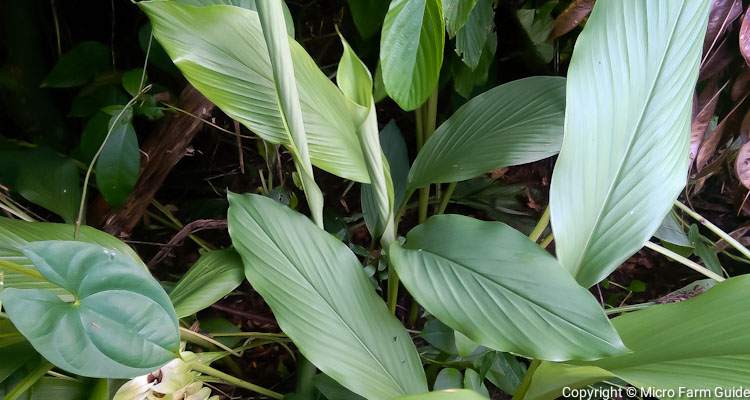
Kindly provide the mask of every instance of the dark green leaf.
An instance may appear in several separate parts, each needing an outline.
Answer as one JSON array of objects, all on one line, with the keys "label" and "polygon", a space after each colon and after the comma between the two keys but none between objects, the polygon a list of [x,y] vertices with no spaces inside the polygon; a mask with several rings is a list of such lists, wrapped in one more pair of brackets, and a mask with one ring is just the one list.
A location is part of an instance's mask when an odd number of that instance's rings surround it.
[{"label": "dark green leaf", "polygon": [[446,29],[450,36],[453,37],[466,23],[472,11],[477,3],[477,0],[442,0],[443,13],[444,13]]},{"label": "dark green leaf", "polygon": [[473,70],[479,65],[481,55],[489,36],[493,34],[494,26],[494,12],[492,4],[492,0],[478,0],[470,15],[468,20],[461,30],[458,31],[456,38],[456,52],[462,59],[463,63]]},{"label": "dark green leaf", "polygon": [[348,0],[349,7],[356,27],[361,36],[366,39],[370,38],[377,34],[383,23],[384,18],[388,10],[388,2],[381,0]]},{"label": "dark green leaf", "polygon": [[101,43],[92,41],[87,41],[79,44],[71,50],[62,56],[52,70],[45,79],[43,85],[49,87],[63,88],[79,86],[86,84],[98,74],[111,69],[111,64],[112,60],[109,48]]},{"label": "dark green leaf", "polygon": [[1,294],[4,307],[16,327],[46,359],[68,372],[91,377],[130,378],[148,373],[174,359],[179,349],[178,323],[168,297],[156,280],[129,257],[109,249],[87,243],[63,241],[44,241],[27,244],[22,250],[47,280],[74,295],[75,302],[67,302],[48,290],[5,288]]},{"label": "dark green leaf", "polygon": [[96,163],[96,180],[99,191],[110,206],[115,208],[121,206],[125,201],[137,182],[140,170],[140,152],[137,137],[133,126],[128,117],[122,117],[116,121],[117,115],[115,115],[110,122],[111,133]]}]

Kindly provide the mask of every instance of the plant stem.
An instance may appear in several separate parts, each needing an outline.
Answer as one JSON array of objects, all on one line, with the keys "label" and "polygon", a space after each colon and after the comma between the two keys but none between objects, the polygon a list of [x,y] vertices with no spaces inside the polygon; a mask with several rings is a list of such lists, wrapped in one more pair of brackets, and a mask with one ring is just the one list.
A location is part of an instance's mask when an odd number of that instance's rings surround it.
[{"label": "plant stem", "polygon": [[666,256],[700,273],[709,278],[716,280],[717,282],[721,282],[725,280],[725,278],[706,268],[678,254],[655,243],[649,241],[645,243],[645,247],[646,247]]},{"label": "plant stem", "polygon": [[[417,150],[420,151],[422,147],[427,141],[435,130],[437,114],[438,92],[437,87],[426,103],[421,106],[416,113],[417,121]],[[426,221],[429,201],[430,185],[420,189],[419,198],[419,208],[418,215],[420,224]],[[421,118],[421,123],[419,122]]]},{"label": "plant stem", "polygon": [[740,252],[744,256],[750,260],[750,251],[730,235],[715,225],[699,214],[677,200],[674,204],[680,209],[703,225]]},{"label": "plant stem", "polygon": [[439,215],[444,213],[448,205],[457,185],[457,182],[451,182],[448,186],[443,194],[438,208],[436,214]]},{"label": "plant stem", "polygon": [[549,245],[554,239],[554,237],[553,233],[551,233],[546,237],[544,238],[540,244],[541,247],[546,249]]},{"label": "plant stem", "polygon": [[639,310],[647,308],[657,304],[653,302],[644,303],[624,306],[614,308],[606,309],[605,312],[608,315],[610,315]]},{"label": "plant stem", "polygon": [[195,363],[191,365],[193,370],[215,378],[218,378],[229,384],[255,392],[271,398],[280,400],[285,397],[281,394],[273,391],[251,383],[236,377],[230,375],[206,365],[199,363]]},{"label": "plant stem", "polygon": [[550,209],[548,205],[545,209],[540,219],[535,227],[528,237],[534,242],[538,241],[541,236],[546,229],[549,224],[550,220]]},{"label": "plant stem", "polygon": [[536,370],[540,364],[540,360],[532,360],[526,373],[524,376],[523,380],[517,389],[512,398],[512,400],[522,400],[524,399],[529,388],[534,374]]},{"label": "plant stem", "polygon": [[6,400],[15,400],[25,393],[30,388],[50,370],[53,368],[53,365],[46,360],[42,359],[39,364],[16,384],[11,391],[6,394],[4,398]]},{"label": "plant stem", "polygon": [[42,274],[35,270],[30,268],[19,265],[15,263],[3,260],[0,260],[0,270],[3,270],[17,273],[42,281],[46,281]]}]

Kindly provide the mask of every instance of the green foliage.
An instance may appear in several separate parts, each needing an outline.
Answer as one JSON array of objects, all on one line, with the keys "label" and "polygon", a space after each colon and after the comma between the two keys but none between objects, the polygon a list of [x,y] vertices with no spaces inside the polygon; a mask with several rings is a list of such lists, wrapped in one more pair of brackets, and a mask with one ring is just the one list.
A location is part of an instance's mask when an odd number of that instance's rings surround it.
[{"label": "green foliage", "polygon": [[401,395],[425,392],[427,387],[417,352],[407,332],[393,316],[389,314],[384,302],[377,296],[354,254],[343,244],[318,228],[306,218],[268,198],[257,195],[243,195],[229,194],[229,225],[230,236],[245,265],[245,274],[250,282],[269,304],[281,328],[300,348],[302,353],[325,373],[350,390],[369,399],[388,399]]},{"label": "green foliage", "polygon": [[137,136],[131,120],[132,114],[128,111],[118,118],[119,110],[110,120],[108,129],[111,133],[106,140],[96,164],[96,180],[98,189],[110,206],[115,207],[122,206],[137,182],[140,169],[140,153]]},{"label": "green foliage", "polygon": [[110,49],[106,46],[98,42],[88,41],[90,42],[83,42],[61,57],[55,66],[45,79],[43,85],[47,87],[62,88],[74,87],[83,85],[92,80],[95,76],[112,68],[111,64],[112,60],[110,53]]},{"label": "green foliage", "polygon": [[241,259],[233,249],[206,252],[200,258],[180,280],[174,288],[170,291],[169,296],[174,306],[177,317],[182,318],[193,314],[213,304],[227,295],[239,286],[244,280],[244,271]]},{"label": "green foliage", "polygon": [[595,359],[624,352],[625,348],[594,298],[574,281],[557,263],[555,259],[522,234],[501,223],[483,222],[459,215],[434,216],[410,232],[404,247],[393,244],[390,255],[402,281],[409,291],[427,310],[449,326],[464,334],[477,343],[499,350],[545,360]]},{"label": "green foliage", "polygon": [[[586,288],[602,280],[627,258],[641,248],[657,229],[686,183],[692,92],[696,82],[701,48],[709,7],[708,2],[666,2],[632,1],[627,8],[613,1],[597,3],[576,45],[568,75],[565,136],[553,176],[550,193],[552,224],[556,240],[556,251],[561,264]],[[646,38],[633,29],[641,25],[647,32]],[[637,49],[640,58],[635,62],[631,48]],[[613,36],[613,28],[622,33]]]},{"label": "green foliage", "polygon": [[441,0],[393,0],[386,15],[381,39],[380,58],[383,71],[383,80],[387,94],[405,110],[414,110],[425,102],[432,94],[437,86],[443,61],[443,52],[445,37],[445,28]]},{"label": "green foliage", "polygon": [[22,251],[48,281],[68,292],[72,297],[62,298],[46,289],[4,289],[2,293],[3,305],[14,324],[40,354],[64,370],[88,377],[130,378],[147,373],[161,366],[175,357],[179,347],[178,325],[169,298],[156,281],[128,257],[113,250],[86,243],[62,241],[40,241],[23,246]]}]

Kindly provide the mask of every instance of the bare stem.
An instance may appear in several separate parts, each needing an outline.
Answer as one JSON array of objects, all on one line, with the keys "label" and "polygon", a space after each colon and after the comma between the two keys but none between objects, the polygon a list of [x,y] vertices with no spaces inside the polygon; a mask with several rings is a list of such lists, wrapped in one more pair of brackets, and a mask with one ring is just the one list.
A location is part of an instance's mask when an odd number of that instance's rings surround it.
[{"label": "bare stem", "polygon": [[675,205],[680,209],[703,225],[717,235],[723,240],[736,249],[745,257],[750,260],[750,251],[730,235],[687,206],[676,200]]},{"label": "bare stem", "polygon": [[700,273],[709,278],[716,280],[717,282],[721,282],[725,280],[725,278],[706,268],[670,250],[649,241],[645,243],[645,247],[651,249]]}]

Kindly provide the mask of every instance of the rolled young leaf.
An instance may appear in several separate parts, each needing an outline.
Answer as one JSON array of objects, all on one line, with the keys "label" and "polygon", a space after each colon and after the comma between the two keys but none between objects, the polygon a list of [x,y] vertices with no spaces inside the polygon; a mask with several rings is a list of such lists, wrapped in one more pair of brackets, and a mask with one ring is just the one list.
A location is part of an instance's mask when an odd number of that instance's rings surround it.
[{"label": "rolled young leaf", "polygon": [[240,195],[229,193],[229,232],[235,247],[242,257],[247,279],[270,306],[282,330],[294,341],[303,355],[322,371],[353,392],[369,399],[391,399],[401,395],[421,393],[427,391],[426,379],[415,347],[409,335],[397,319],[389,313],[382,299],[378,297],[356,257],[347,246],[317,227],[306,218],[271,199],[258,195]]},{"label": "rolled young leaf", "polygon": [[378,238],[382,235],[383,242],[389,243],[395,239],[395,225],[393,220],[394,210],[394,190],[387,160],[381,148],[375,105],[372,93],[373,85],[371,74],[344,38],[340,35],[344,51],[337,70],[337,83],[344,93],[353,103],[354,112],[362,115],[363,119],[358,128],[358,135],[370,179],[370,190],[367,194],[373,196],[368,199],[362,199],[363,203],[368,202],[377,210],[377,223],[372,236]]},{"label": "rolled young leaf", "polygon": [[74,297],[74,301],[67,302],[53,292],[43,289],[4,289],[0,297],[11,321],[42,356],[57,366],[69,372],[88,377],[107,378],[130,378],[149,373],[175,358],[179,349],[178,322],[169,298],[156,280],[127,256],[94,244],[68,241],[42,241],[25,245],[22,250],[47,280],[65,290]]},{"label": "rolled young leaf", "polygon": [[[255,11],[224,5],[198,7],[183,5],[173,1],[147,1],[137,3],[152,21],[154,35],[191,84],[226,113],[267,141],[288,145],[290,141],[280,113],[270,60],[258,15]],[[341,110],[347,110],[347,100],[336,86],[326,77],[300,45],[290,38],[290,45],[307,137],[312,164],[336,175],[360,182],[370,182],[356,135],[356,126],[351,114]]]},{"label": "rolled young leaf", "polygon": [[290,39],[285,28],[284,14],[281,0],[259,0],[257,4],[259,17],[263,34],[269,53],[273,74],[273,80],[276,90],[277,100],[284,126],[289,136],[289,147],[294,158],[296,169],[301,178],[303,188],[313,220],[322,228],[323,224],[323,195],[315,180],[308,145],[308,140],[305,129],[292,56],[289,44]]},{"label": "rolled young leaf", "polygon": [[633,0],[624,2],[598,1],[576,44],[568,73],[565,136],[552,179],[550,196],[551,218],[559,262],[586,288],[605,278],[626,259],[641,248],[657,229],[685,184],[688,171],[691,105],[709,7],[709,1],[661,1]]},{"label": "rolled young leaf", "polygon": [[474,98],[461,107],[446,121],[437,130],[424,145],[413,164],[409,176],[409,191],[434,183],[445,183],[469,179],[498,168],[527,163],[552,156],[559,151],[562,140],[563,117],[565,108],[565,79],[556,77],[532,77],[511,82],[492,89]]},{"label": "rolled young leaf", "polygon": [[202,255],[171,291],[169,296],[174,306],[177,317],[182,318],[196,313],[212,305],[236,289],[244,280],[244,269],[241,258],[234,249],[226,249],[207,252]]},{"label": "rolled young leaf", "polygon": [[750,276],[746,275],[726,280],[696,298],[674,304],[657,305],[644,310],[631,313],[614,319],[613,324],[632,353],[593,362],[557,364],[545,362],[536,370],[526,400],[554,399],[559,396],[563,387],[580,387],[614,377],[622,379],[636,387],[680,390],[709,389],[713,392],[710,398],[736,398],[732,395],[714,397],[713,390],[726,390],[746,385],[750,367],[750,337],[746,334],[750,326],[750,300],[747,295],[750,285]]},{"label": "rolled young leaf", "polygon": [[392,0],[385,18],[380,47],[380,59],[383,72],[383,80],[387,93],[404,110],[414,110],[423,104],[432,94],[437,86],[442,65],[445,34],[441,0]]},{"label": "rolled young leaf", "polygon": [[458,215],[440,215],[432,218],[410,231],[403,247],[395,244],[390,247],[390,259],[405,287],[424,308],[447,325],[486,347],[543,360],[590,360],[623,353],[626,349],[598,303],[588,291],[580,286],[563,270],[552,256],[524,235],[502,223],[481,221]]}]

